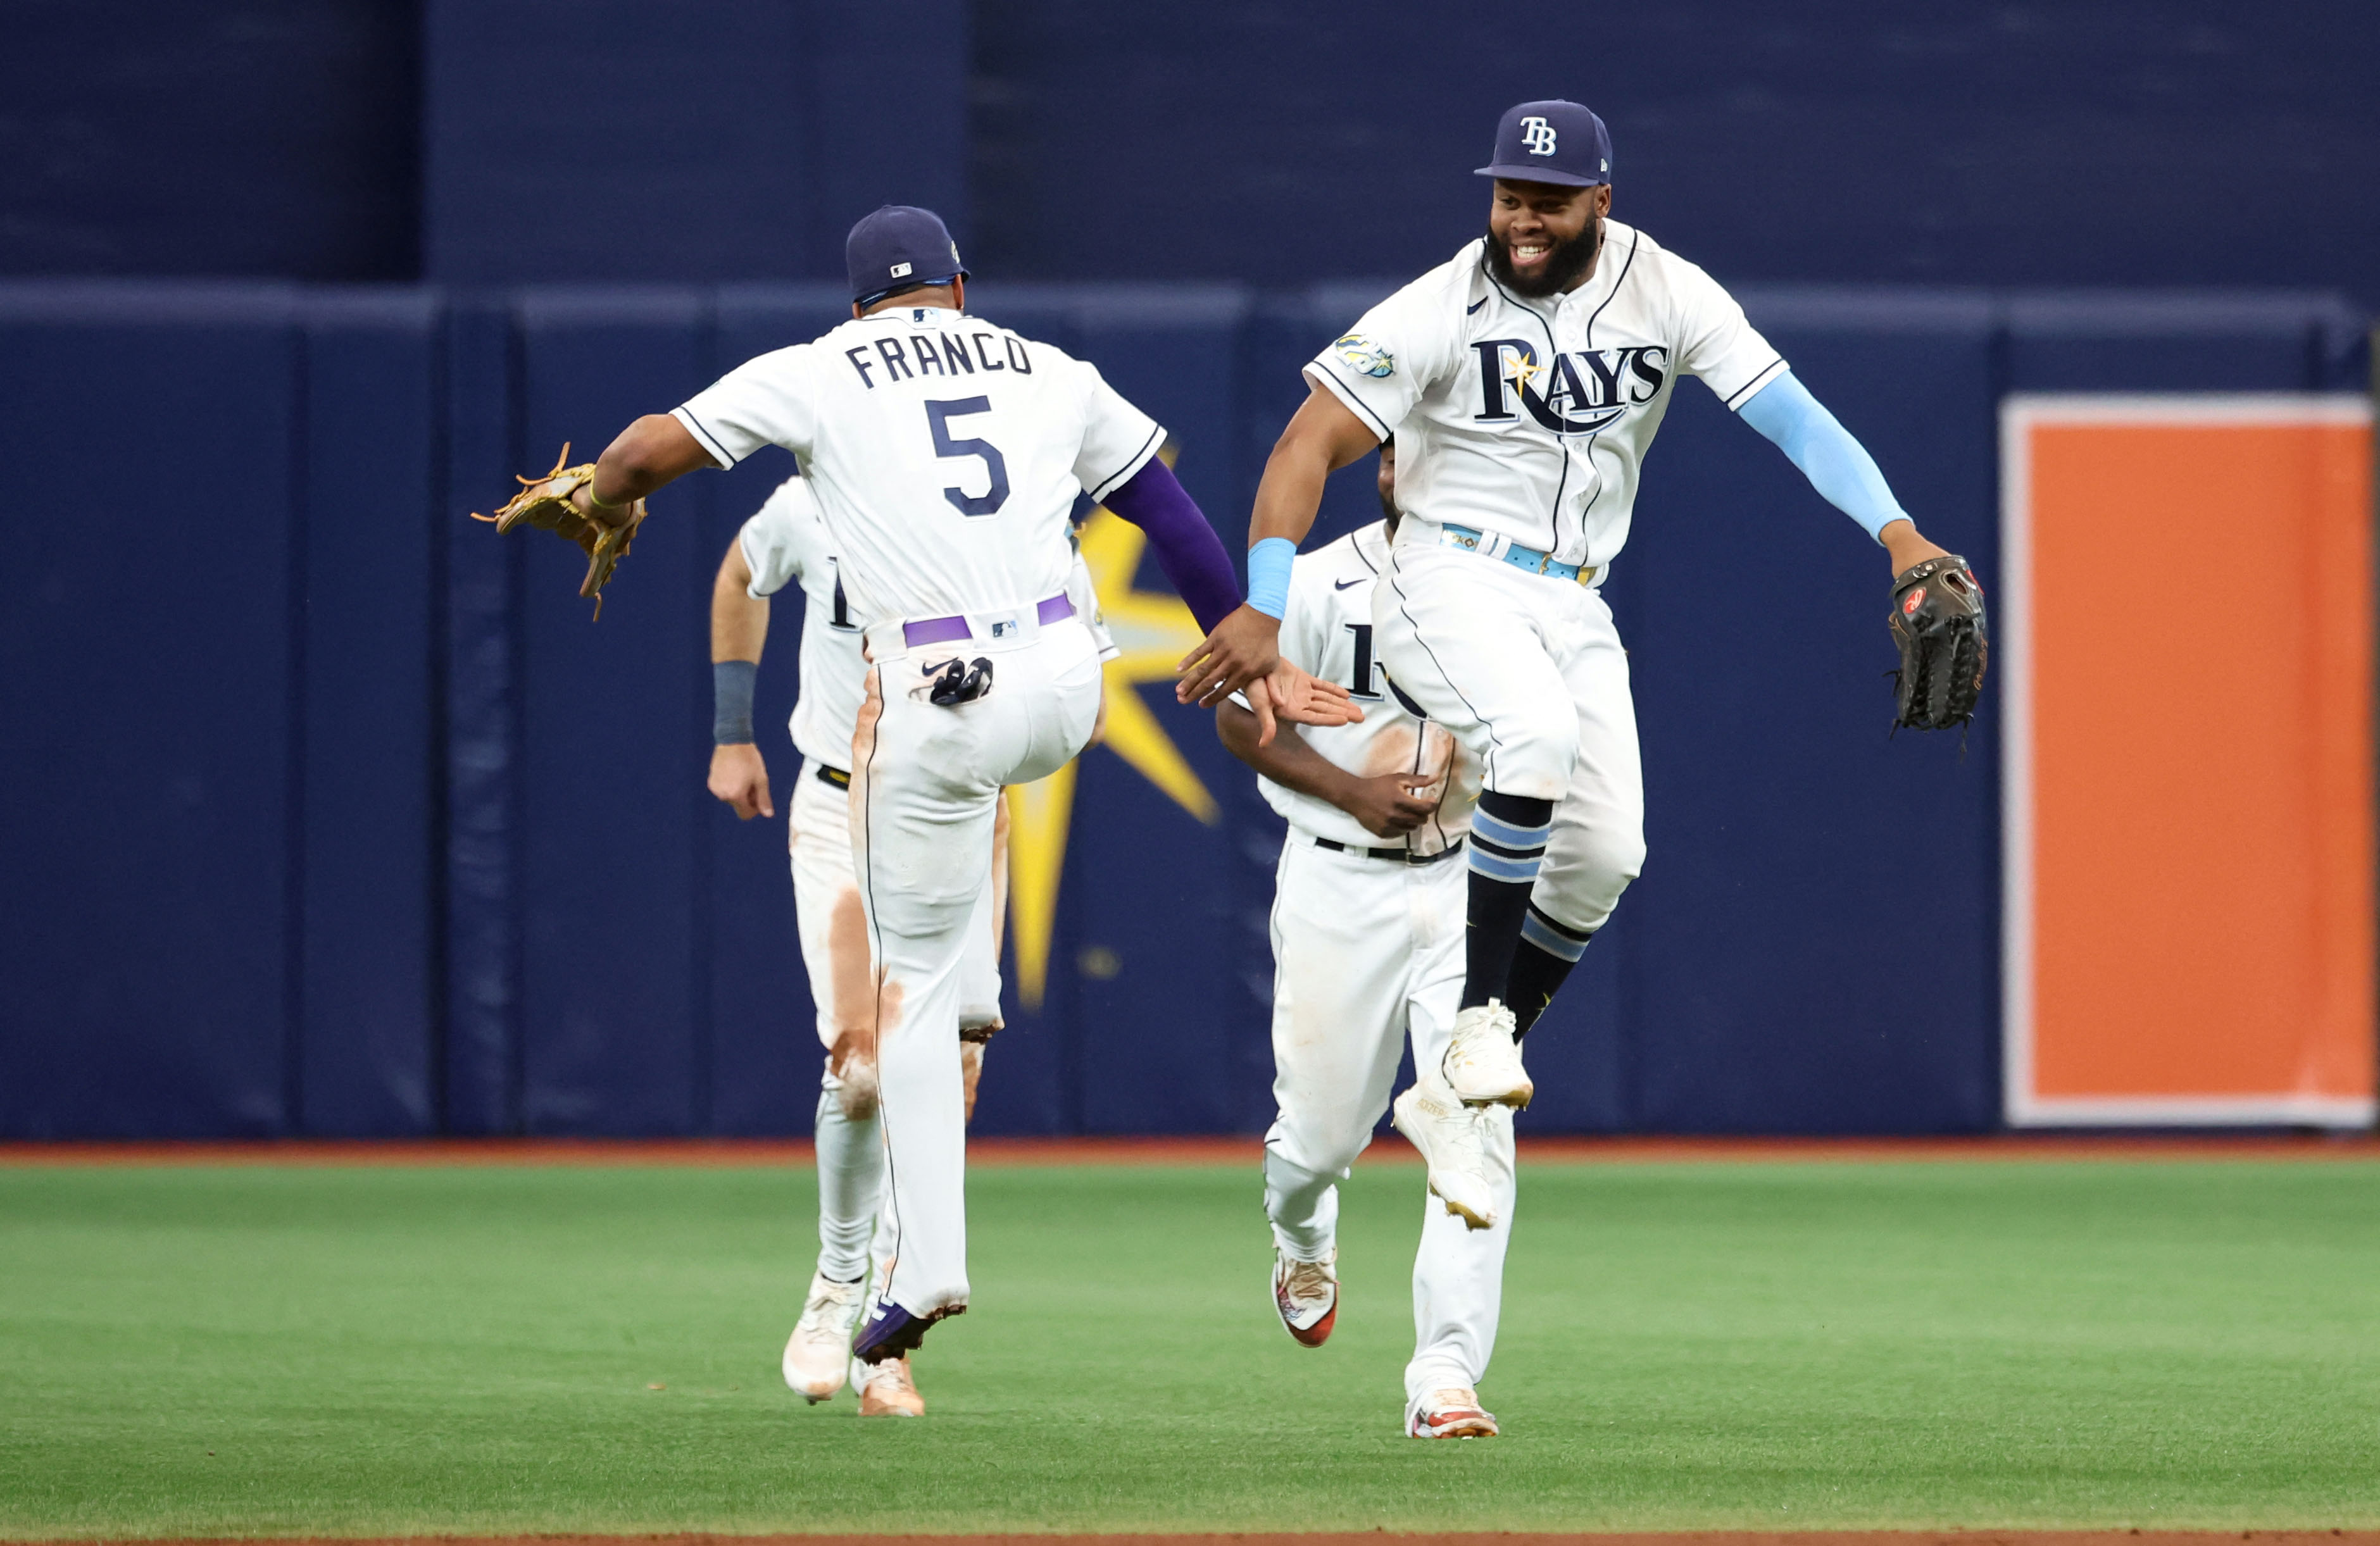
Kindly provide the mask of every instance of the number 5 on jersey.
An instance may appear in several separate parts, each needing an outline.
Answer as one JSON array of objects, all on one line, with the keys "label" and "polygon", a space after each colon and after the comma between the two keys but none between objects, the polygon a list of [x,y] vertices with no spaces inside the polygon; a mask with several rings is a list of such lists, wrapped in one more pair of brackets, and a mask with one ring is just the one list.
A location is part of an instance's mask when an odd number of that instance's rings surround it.
[{"label": "number 5 on jersey", "polygon": [[945,459],[974,457],[982,459],[990,478],[986,493],[972,497],[954,485],[942,489],[946,501],[963,514],[971,517],[990,516],[1000,510],[1009,496],[1010,487],[1005,461],[1000,451],[984,439],[953,437],[949,429],[950,419],[990,412],[990,399],[981,395],[959,400],[926,402],[924,405],[937,456]]}]

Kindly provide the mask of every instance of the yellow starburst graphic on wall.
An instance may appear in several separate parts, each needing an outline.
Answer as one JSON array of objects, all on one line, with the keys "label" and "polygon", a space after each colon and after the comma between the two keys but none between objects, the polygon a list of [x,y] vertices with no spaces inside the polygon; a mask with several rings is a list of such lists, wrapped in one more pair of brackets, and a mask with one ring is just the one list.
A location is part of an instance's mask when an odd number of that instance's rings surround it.
[{"label": "yellow starburst graphic on wall", "polygon": [[[1140,529],[1101,506],[1081,528],[1080,545],[1106,623],[1122,653],[1104,666],[1105,731],[1102,743],[1203,824],[1219,820],[1219,807],[1136,689],[1143,683],[1173,683],[1176,665],[1205,635],[1184,602],[1173,594],[1138,590],[1134,583],[1147,537]],[[1071,762],[1043,780],[1010,788],[1010,918],[1018,997],[1026,1007],[1038,1009],[1044,1002],[1058,892],[1074,800],[1077,763]]]}]

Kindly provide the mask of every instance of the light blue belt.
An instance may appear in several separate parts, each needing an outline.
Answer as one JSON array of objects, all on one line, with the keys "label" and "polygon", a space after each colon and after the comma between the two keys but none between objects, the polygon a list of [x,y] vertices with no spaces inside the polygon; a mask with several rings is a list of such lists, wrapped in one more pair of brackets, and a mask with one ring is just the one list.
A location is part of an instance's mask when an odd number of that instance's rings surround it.
[{"label": "light blue belt", "polygon": [[1496,551],[1499,537],[1451,523],[1441,525],[1441,544],[1494,557],[1531,574],[1591,584],[1597,571],[1556,560],[1545,551],[1508,543]]}]

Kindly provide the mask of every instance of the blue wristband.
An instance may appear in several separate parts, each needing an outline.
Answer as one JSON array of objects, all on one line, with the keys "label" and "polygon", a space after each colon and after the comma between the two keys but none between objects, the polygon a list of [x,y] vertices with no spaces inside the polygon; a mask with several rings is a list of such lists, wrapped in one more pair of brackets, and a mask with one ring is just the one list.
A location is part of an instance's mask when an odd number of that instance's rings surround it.
[{"label": "blue wristband", "polygon": [[1285,614],[1292,565],[1297,550],[1294,541],[1278,537],[1261,539],[1250,549],[1247,556],[1248,586],[1247,605],[1277,620]]},{"label": "blue wristband", "polygon": [[753,744],[753,707],[758,662],[731,660],[714,662],[714,744]]}]

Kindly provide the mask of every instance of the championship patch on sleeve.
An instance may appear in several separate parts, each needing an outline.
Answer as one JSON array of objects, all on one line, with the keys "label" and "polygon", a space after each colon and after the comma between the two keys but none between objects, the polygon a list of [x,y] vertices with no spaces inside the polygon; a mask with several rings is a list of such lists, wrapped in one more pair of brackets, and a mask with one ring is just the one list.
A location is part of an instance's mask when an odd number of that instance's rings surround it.
[{"label": "championship patch on sleeve", "polygon": [[1395,368],[1394,356],[1391,351],[1358,334],[1351,334],[1338,339],[1332,346],[1342,359],[1360,373],[1376,378],[1385,378],[1392,375]]}]

